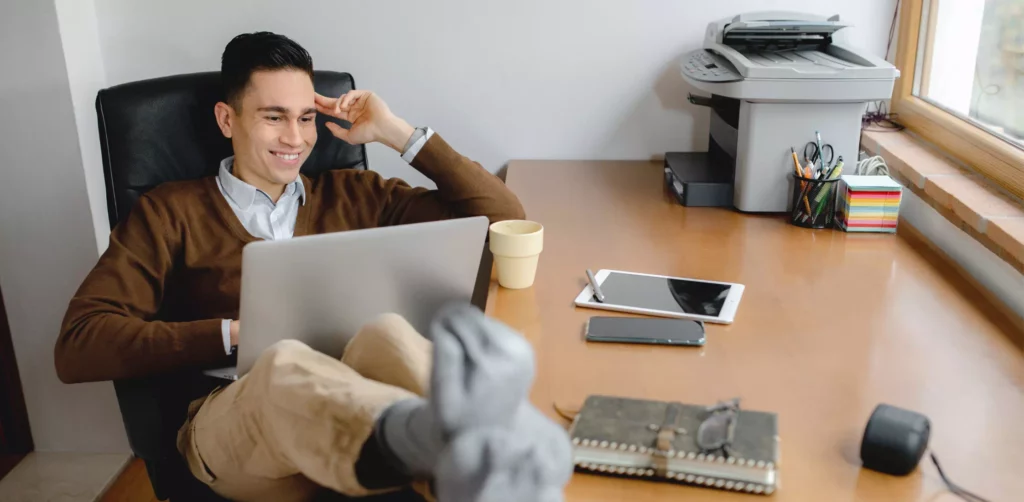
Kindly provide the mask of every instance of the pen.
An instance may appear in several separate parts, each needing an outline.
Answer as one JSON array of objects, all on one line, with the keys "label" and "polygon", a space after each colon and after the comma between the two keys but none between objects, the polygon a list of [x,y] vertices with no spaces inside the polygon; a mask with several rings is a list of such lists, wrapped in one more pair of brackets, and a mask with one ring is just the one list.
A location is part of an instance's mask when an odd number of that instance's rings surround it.
[{"label": "pen", "polygon": [[[817,204],[817,206],[812,217],[812,221],[816,220],[821,213],[825,206],[827,201],[827,197],[823,197]],[[829,191],[824,189],[823,193],[827,193]]]},{"label": "pen", "polygon": [[587,268],[586,272],[590,284],[593,290],[594,298],[599,302],[604,303],[605,297],[601,290],[595,277],[591,270]]},{"label": "pen", "polygon": [[[812,214],[812,219],[816,219],[820,214],[825,206],[831,193],[832,188],[831,184],[825,184],[819,192],[814,198],[815,202],[817,206],[813,215]],[[842,162],[840,158],[839,162],[829,175],[829,180],[834,179],[840,175],[842,170]]]},{"label": "pen", "polygon": [[[843,162],[842,157],[840,157],[837,163],[830,171],[825,180],[832,180],[839,176],[842,172],[844,163]],[[819,204],[822,198],[826,196],[830,192],[832,187],[828,184],[823,186],[823,187],[814,198],[815,203]]]},{"label": "pen", "polygon": [[824,172],[826,168],[825,163],[824,157],[824,153],[822,149],[822,141],[821,136],[819,131],[816,131],[815,133],[817,145],[819,161],[820,161],[822,171]]},{"label": "pen", "polygon": [[833,179],[841,174],[842,170],[844,164],[842,155],[838,159],[837,164],[830,170],[826,179]]}]

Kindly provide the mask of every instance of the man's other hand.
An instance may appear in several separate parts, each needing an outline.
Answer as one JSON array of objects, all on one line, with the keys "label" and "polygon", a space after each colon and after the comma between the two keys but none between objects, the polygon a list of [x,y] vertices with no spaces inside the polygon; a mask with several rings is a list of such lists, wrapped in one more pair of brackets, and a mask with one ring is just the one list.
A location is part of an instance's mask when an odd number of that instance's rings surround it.
[{"label": "man's other hand", "polygon": [[400,153],[415,130],[407,122],[393,114],[385,102],[373,92],[364,90],[353,90],[337,98],[331,98],[316,94],[315,101],[318,112],[349,122],[353,125],[347,130],[334,123],[328,122],[327,127],[337,137],[350,144],[356,145],[374,142],[379,142],[388,146]]},{"label": "man's other hand", "polygon": [[237,346],[238,344],[240,325],[240,320],[234,320],[230,322],[229,336],[230,334],[230,342],[231,346]]}]

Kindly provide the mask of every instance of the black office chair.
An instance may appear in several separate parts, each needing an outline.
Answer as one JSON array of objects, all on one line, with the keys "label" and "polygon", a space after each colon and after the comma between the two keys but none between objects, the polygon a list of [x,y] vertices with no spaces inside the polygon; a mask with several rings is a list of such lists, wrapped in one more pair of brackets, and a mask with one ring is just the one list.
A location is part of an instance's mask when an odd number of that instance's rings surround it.
[{"label": "black office chair", "polygon": [[[233,153],[230,141],[223,137],[214,119],[214,104],[223,99],[219,71],[167,77],[118,85],[99,92],[96,101],[109,219],[112,228],[126,218],[131,208],[140,195],[164,182],[199,178],[216,174],[221,160]],[[176,434],[186,417],[188,403],[224,383],[193,371],[153,377],[115,381],[114,385],[131,449],[145,463],[156,497],[161,500],[172,498],[177,502],[223,501],[190,474],[176,447]],[[317,115],[318,140],[309,158],[302,167],[303,174],[314,177],[328,169],[367,169],[366,147],[350,145],[334,137],[325,126],[326,116]],[[355,88],[354,79],[347,73],[319,71],[314,74],[314,88],[323,95],[337,96]],[[409,491],[386,498],[395,501],[423,500]]]}]

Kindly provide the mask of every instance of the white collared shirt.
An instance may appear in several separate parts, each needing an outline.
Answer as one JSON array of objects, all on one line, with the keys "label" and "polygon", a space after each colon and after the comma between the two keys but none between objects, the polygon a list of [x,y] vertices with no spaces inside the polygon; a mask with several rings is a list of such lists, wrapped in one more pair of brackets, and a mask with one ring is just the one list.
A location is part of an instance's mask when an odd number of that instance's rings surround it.
[{"label": "white collared shirt", "polygon": [[[229,205],[244,227],[253,237],[271,241],[293,238],[299,207],[305,204],[306,198],[305,186],[300,175],[294,182],[288,184],[276,204],[268,194],[234,176],[232,172],[234,156],[222,160],[217,179],[217,186]],[[428,126],[416,130],[404,147],[401,158],[410,164],[419,152],[434,133]],[[222,337],[226,354],[231,355],[230,328],[231,319],[223,319],[222,324]]]},{"label": "white collared shirt", "polygon": [[299,207],[305,203],[306,196],[305,189],[301,176],[286,186],[279,200],[275,203],[268,194],[234,176],[232,172],[234,156],[222,160],[217,180],[218,188],[245,229],[254,237],[271,241],[291,238],[293,235]]}]

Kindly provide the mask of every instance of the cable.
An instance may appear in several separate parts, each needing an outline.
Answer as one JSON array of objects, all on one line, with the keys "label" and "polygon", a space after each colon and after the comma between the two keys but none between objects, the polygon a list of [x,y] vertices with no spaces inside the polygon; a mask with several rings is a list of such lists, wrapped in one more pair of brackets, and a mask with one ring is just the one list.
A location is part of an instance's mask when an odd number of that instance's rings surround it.
[{"label": "cable", "polygon": [[575,419],[579,412],[568,412],[560,408],[556,403],[552,403],[553,408],[560,417],[571,422],[575,420]]},{"label": "cable", "polygon": [[889,175],[889,171],[885,160],[880,156],[876,156],[860,160],[855,166],[853,174],[858,175]]},{"label": "cable", "polygon": [[897,0],[896,5],[894,9],[894,14],[891,23],[886,52],[885,55],[885,59],[888,59],[896,27],[896,23],[900,5],[900,0]]},{"label": "cable", "polygon": [[946,475],[941,467],[937,458],[933,452],[929,452],[931,459],[935,466],[941,478],[945,483],[951,492],[968,502],[989,502],[988,500],[967,490],[952,482]]},{"label": "cable", "polygon": [[862,118],[862,129],[867,130],[886,132],[896,132],[904,129],[904,126],[897,122],[897,113],[889,113],[888,108],[885,101],[876,101],[874,110],[868,110]]}]

